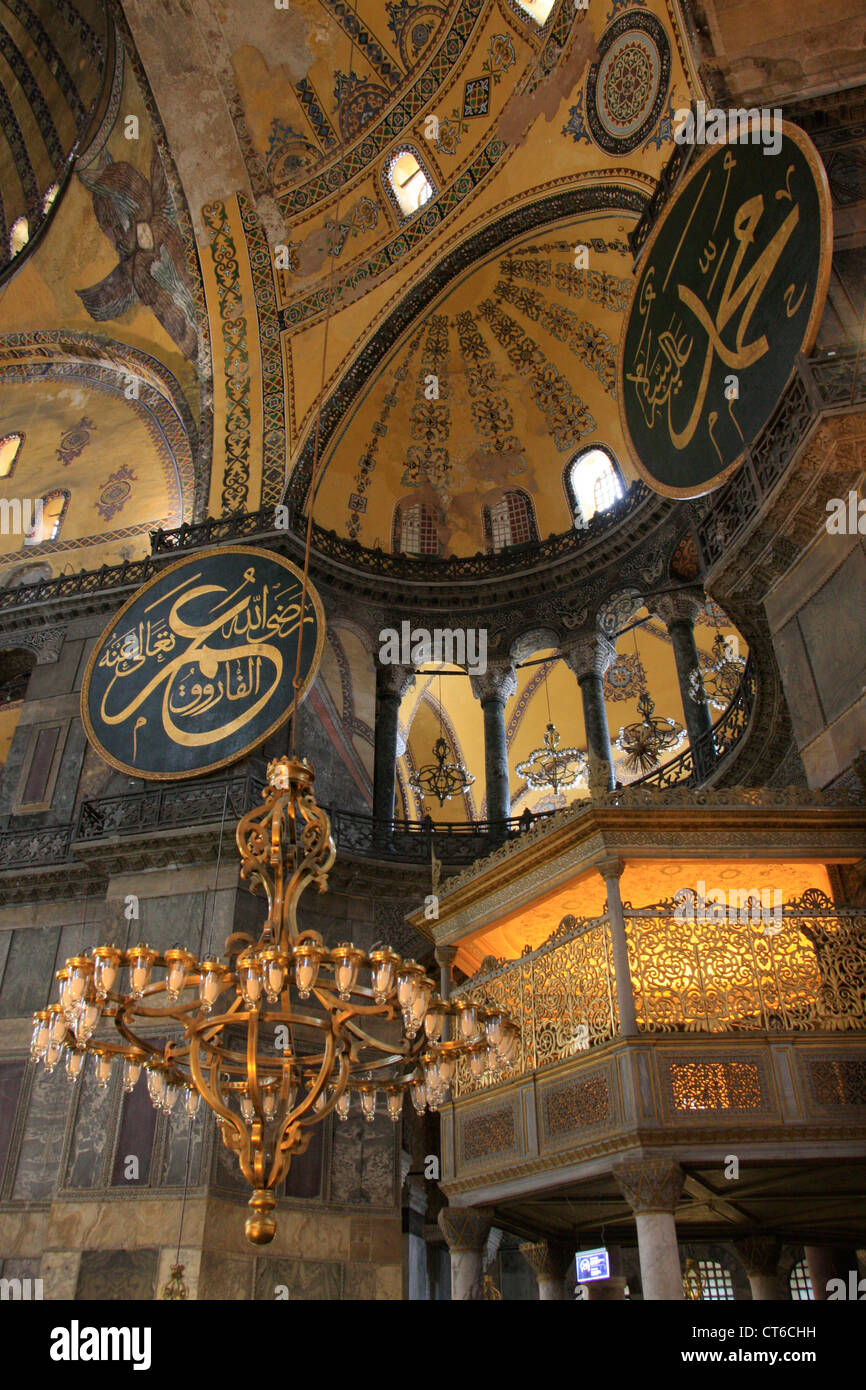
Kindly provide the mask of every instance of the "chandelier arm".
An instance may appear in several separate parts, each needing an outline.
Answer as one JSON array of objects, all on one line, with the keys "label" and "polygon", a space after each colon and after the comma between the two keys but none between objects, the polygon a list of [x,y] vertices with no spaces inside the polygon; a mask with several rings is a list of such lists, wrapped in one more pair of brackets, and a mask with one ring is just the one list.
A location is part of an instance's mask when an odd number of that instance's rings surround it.
[{"label": "chandelier arm", "polygon": [[258,1040],[259,1018],[257,1009],[245,1010],[243,1017],[247,1022],[246,1052],[247,1093],[254,1106],[258,1120],[264,1123],[264,1113],[258,1077]]},{"label": "chandelier arm", "polygon": [[[217,1084],[212,1086],[205,1078],[200,1056],[201,1040],[196,1031],[190,1039],[190,1070],[196,1087],[214,1113],[223,1119],[222,1138],[226,1147],[237,1153],[242,1173],[249,1183],[253,1184],[253,1176],[249,1161],[249,1138],[245,1127],[223,1101],[218,1084],[220,1061],[219,1055],[215,1052],[210,1054],[211,1073],[217,1072]],[[231,1145],[227,1140],[226,1126],[237,1142]]]}]

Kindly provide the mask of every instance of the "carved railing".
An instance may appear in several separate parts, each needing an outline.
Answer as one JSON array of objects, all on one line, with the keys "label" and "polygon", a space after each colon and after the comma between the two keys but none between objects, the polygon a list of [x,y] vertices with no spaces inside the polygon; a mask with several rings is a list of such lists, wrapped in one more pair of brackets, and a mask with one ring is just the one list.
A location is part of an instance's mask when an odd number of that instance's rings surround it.
[{"label": "carved railing", "polygon": [[852,351],[821,358],[800,358],[795,374],[772,416],[751,450],[746,450],[743,463],[729,483],[717,492],[697,528],[703,568],[708,569],[723,557],[728,547],[755,517],[812,427],[819,412],[851,408],[866,403],[866,370],[858,374],[856,353]]},{"label": "carved railing", "polygon": [[84,801],[80,807],[74,839],[86,842],[149,831],[191,827],[220,821],[224,816],[233,823],[260,799],[265,777],[248,773],[241,776],[219,778],[208,782],[169,784],[133,794]]},{"label": "carved railing", "polygon": [[[708,889],[705,903],[691,889],[678,894],[676,900],[641,908],[624,907],[630,973],[639,1031],[643,1034],[702,1034],[770,1032],[866,1032],[866,910],[834,905],[821,890],[808,890],[801,898],[783,906],[767,893],[728,890],[723,907],[720,890]],[[523,1074],[596,1048],[618,1033],[615,979],[608,917],[585,919],[566,916],[545,944],[511,961],[489,959],[453,996],[505,1009],[521,1027],[520,1051],[508,1076]],[[466,1064],[459,1065],[454,1094],[458,1096],[492,1083],[473,1079]]]},{"label": "carved railing", "polygon": [[648,786],[669,787],[675,785],[697,786],[708,780],[722,762],[740,742],[748,729],[755,701],[756,683],[753,660],[750,654],[736,693],[719,720],[691,746],[659,768],[632,782],[629,786]]},{"label": "carved railing", "polygon": [[[415,579],[423,582],[488,577],[493,574],[522,570],[576,553],[588,543],[614,531],[651,496],[649,489],[640,481],[635,481],[612,507],[592,517],[585,526],[554,535],[545,540],[510,546],[499,552],[460,557],[413,556],[369,548],[313,523],[312,542],[314,550],[338,563],[386,577]],[[153,555],[230,542],[236,542],[266,533],[278,534],[282,531],[298,534],[306,530],[306,518],[290,498],[279,531],[276,527],[274,506],[251,513],[242,513],[150,533]]]},{"label": "carved railing", "polygon": [[72,833],[72,824],[66,823],[58,826],[35,829],[7,831],[0,833],[0,871],[16,868],[40,867],[63,862],[69,858]]}]

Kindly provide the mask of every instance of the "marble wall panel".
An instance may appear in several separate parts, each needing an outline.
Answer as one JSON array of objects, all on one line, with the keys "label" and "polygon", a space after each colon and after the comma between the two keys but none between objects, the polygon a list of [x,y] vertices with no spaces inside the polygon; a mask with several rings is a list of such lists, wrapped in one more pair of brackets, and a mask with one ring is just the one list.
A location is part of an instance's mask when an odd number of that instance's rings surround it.
[{"label": "marble wall panel", "polygon": [[75,1189],[91,1188],[100,1185],[106,1143],[112,1129],[111,1120],[117,1098],[117,1085],[111,1083],[103,1088],[97,1087],[95,1073],[95,1059],[87,1058],[80,1078],[74,1084],[75,1089],[79,1088],[78,1103],[68,1162],[65,1186]]},{"label": "marble wall panel", "polygon": [[[146,1186],[149,1178],[157,1115],[148,1095],[145,1079],[143,1073],[131,1093],[123,1095],[120,1129],[115,1153],[112,1177],[112,1185],[116,1187]],[[127,1161],[128,1156],[135,1156],[138,1160],[138,1177],[130,1178],[125,1175],[129,1168]]]},{"label": "marble wall panel", "polygon": [[153,1300],[154,1296],[159,1250],[142,1248],[119,1250],[86,1250],[82,1252],[76,1295],[76,1300],[121,1301]]},{"label": "marble wall panel", "polygon": [[[216,1251],[206,1250],[202,1253],[197,1294],[200,1300],[238,1301],[250,1299],[253,1285],[253,1257],[229,1255]],[[267,1297],[273,1298],[273,1289]]]},{"label": "marble wall panel", "polygon": [[366,1121],[356,1109],[345,1122],[334,1121],[330,1180],[330,1197],[332,1201],[357,1205],[390,1206],[394,1201],[394,1176],[395,1144],[399,1131],[385,1113],[379,1112],[372,1123]]},{"label": "marble wall panel", "polygon": [[56,986],[53,975],[60,933],[59,927],[23,928],[15,931],[7,959],[0,1001],[0,1017],[7,1018],[25,1016],[44,1007],[53,999]]},{"label": "marble wall panel", "polygon": [[[190,1188],[199,1184],[200,1176],[202,1146],[206,1120],[204,1102],[200,1102],[199,1114],[193,1119],[181,1111],[173,1113],[168,1123],[161,1163],[160,1184],[164,1186],[185,1186],[188,1165],[188,1180]],[[177,1103],[178,1107],[184,1102],[182,1096]]]},{"label": "marble wall panel", "polygon": [[249,1193],[249,1186],[240,1171],[236,1154],[227,1149],[223,1143],[218,1132],[214,1141],[214,1181],[218,1187],[232,1192]]},{"label": "marble wall panel", "polygon": [[12,1131],[22,1082],[24,1075],[26,1062],[17,1060],[0,1064],[0,1179],[1,1181],[9,1149]]},{"label": "marble wall panel", "polygon": [[862,693],[864,681],[863,615],[866,611],[866,560],[859,546],[800,611],[799,622],[808,651],[811,669],[817,684],[827,723],[839,717]]},{"label": "marble wall panel", "polygon": [[0,990],[2,986],[6,963],[12,940],[12,931],[4,931],[0,933]]},{"label": "marble wall panel", "polygon": [[[196,949],[201,936],[203,912],[205,905],[201,894],[179,894],[154,898],[141,897],[139,901],[139,920],[130,922],[130,930],[137,935],[136,939],[145,941],[158,951],[163,951],[176,944]],[[182,883],[182,873],[178,870],[178,884]],[[218,942],[218,948],[222,950],[222,937]]]},{"label": "marble wall panel", "polygon": [[288,1288],[289,1301],[333,1301],[342,1299],[344,1267],[341,1262],[259,1258],[256,1262],[255,1299],[260,1300],[274,1300],[276,1287],[282,1285]]},{"label": "marble wall panel", "polygon": [[66,1117],[70,1099],[70,1089],[62,1072],[58,1070],[49,1075],[41,1066],[35,1074],[22,1143],[20,1148],[12,1195],[15,1200],[41,1200],[51,1195],[55,1188],[63,1143]]}]

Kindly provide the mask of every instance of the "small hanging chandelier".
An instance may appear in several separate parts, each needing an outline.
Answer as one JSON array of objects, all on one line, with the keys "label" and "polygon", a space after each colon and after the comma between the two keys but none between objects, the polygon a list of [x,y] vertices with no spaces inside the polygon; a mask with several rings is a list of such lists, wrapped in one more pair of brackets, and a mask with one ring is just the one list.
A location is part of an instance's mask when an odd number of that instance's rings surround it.
[{"label": "small hanging chandelier", "polygon": [[443,726],[440,673],[438,680],[439,735],[433,746],[434,762],[423,766],[409,777],[409,786],[421,796],[435,796],[441,807],[455,795],[461,795],[476,781],[462,762],[453,760],[449,755],[448,744],[443,733]]},{"label": "small hanging chandelier", "polygon": [[697,704],[704,700],[714,709],[720,712],[727,708],[739,688],[746,661],[739,655],[737,638],[733,637],[726,639],[720,630],[715,635],[712,646],[714,660],[710,665],[702,670],[695,667],[689,674],[690,696]]},{"label": "small hanging chandelier", "polygon": [[[627,771],[637,774],[649,772],[659,766],[660,754],[677,745],[684,733],[683,726],[674,719],[654,714],[655,705],[645,684],[636,706],[641,719],[620,728],[614,745],[626,754],[624,764]],[[635,631],[633,635],[635,653],[638,658],[638,670],[642,669],[640,662]]]},{"label": "small hanging chandelier", "polygon": [[586,777],[587,757],[583,751],[575,747],[560,748],[561,737],[551,717],[548,684],[548,665],[544,666],[544,680],[547,703],[548,720],[542,746],[532,750],[527,758],[516,766],[516,773],[525,779],[528,786],[533,789],[551,789],[556,795],[561,789],[577,785]]},{"label": "small hanging chandelier", "polygon": [[[393,1122],[400,1122],[407,1092],[418,1114],[443,1105],[460,1059],[467,1058],[474,1076],[496,1076],[519,1055],[519,1029],[503,1011],[440,1000],[422,966],[385,947],[367,952],[348,942],[328,948],[318,932],[298,928],[298,898],[311,883],[324,892],[335,854],[328,815],[315,803],[312,767],[285,755],[269,764],[263,804],[243,815],[236,830],[242,876],[267,897],[268,913],[258,940],[242,932],[229,936],[222,958],[208,952],[202,960],[181,947],[159,953],[143,943],[125,952],[108,944],[69,959],[57,975],[60,1000],[35,1015],[30,1056],[52,1072],[63,1054],[69,1079],[80,1077],[87,1054],[94,1056],[97,1085],[107,1087],[115,1063],[122,1065],[124,1090],[131,1092],[144,1071],[149,1096],[158,1110],[196,1115],[202,1097],[215,1115],[223,1144],[234,1153],[252,1192],[245,1234],[254,1245],[270,1243],[275,1233],[275,1190],[287,1175],[293,1156],[306,1150],[313,1129],[331,1110],[346,1121],[353,1093],[367,1122],[373,1120],[380,1095]],[[184,1298],[178,1265],[163,1294],[167,1298]],[[127,988],[120,988],[122,967],[128,971]]]}]

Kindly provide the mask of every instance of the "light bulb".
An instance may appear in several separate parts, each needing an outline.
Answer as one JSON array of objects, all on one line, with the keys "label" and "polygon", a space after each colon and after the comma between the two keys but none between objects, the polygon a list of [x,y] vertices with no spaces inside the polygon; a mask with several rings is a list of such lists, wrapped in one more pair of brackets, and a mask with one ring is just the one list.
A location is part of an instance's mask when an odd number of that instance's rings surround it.
[{"label": "light bulb", "polygon": [[446,1016],[442,1007],[435,1005],[429,1008],[424,1018],[424,1026],[426,1038],[430,1042],[438,1042],[442,1036]]},{"label": "light bulb", "polygon": [[255,1107],[251,1098],[246,1093],[240,1097],[240,1110],[243,1118],[247,1124],[251,1124],[255,1116]]},{"label": "light bulb", "polygon": [[350,943],[341,943],[331,952],[331,958],[334,970],[334,976],[340,999],[347,1002],[350,998],[352,990],[356,983],[360,964],[363,959],[363,953],[356,948]]},{"label": "light bulb", "polygon": [[49,1007],[48,1012],[51,1016],[50,1023],[50,1042],[53,1044],[60,1044],[66,1035],[67,1031],[67,1021],[59,1004],[54,1004]]},{"label": "light bulb", "polygon": [[66,968],[68,972],[68,996],[71,1004],[77,1004],[84,996],[93,977],[94,971],[94,962],[87,956],[76,956],[67,961]]},{"label": "light bulb", "polygon": [[147,1075],[147,1087],[150,1098],[156,1108],[160,1108],[166,1085],[166,1078],[164,1073],[159,1068],[148,1068]]},{"label": "light bulb", "polygon": [[171,1113],[177,1101],[180,1089],[177,1083],[172,1082],[168,1082],[165,1088],[162,1101],[162,1109],[167,1114]]},{"label": "light bulb", "polygon": [[94,1001],[89,1001],[85,999],[78,1004],[72,1023],[72,1027],[77,1040],[81,1044],[86,1043],[92,1035],[100,1015],[99,1005]]},{"label": "light bulb", "polygon": [[209,1015],[220,993],[227,973],[225,968],[219,960],[207,959],[201,963],[200,970],[199,995],[203,1012]]},{"label": "light bulb", "polygon": [[195,1089],[191,1088],[187,1090],[185,1105],[187,1115],[192,1118],[196,1116],[199,1108],[201,1097],[199,1092]]},{"label": "light bulb", "polygon": [[483,1077],[487,1067],[487,1049],[483,1046],[478,1046],[473,1048],[469,1055],[469,1064],[471,1073],[474,1079],[479,1080]]},{"label": "light bulb", "polygon": [[459,1012],[459,1029],[463,1038],[469,1040],[477,1036],[479,1030],[477,1009],[475,1005],[467,1002],[462,1002]]},{"label": "light bulb", "polygon": [[423,1081],[414,1083],[411,1088],[410,1092],[412,1103],[416,1111],[419,1115],[423,1115],[426,1109],[427,1103],[427,1090]]},{"label": "light bulb", "polygon": [[50,1041],[50,1020],[51,1016],[48,1010],[41,1010],[33,1014],[33,1028],[31,1037],[30,1054],[33,1061],[37,1062],[43,1060]]},{"label": "light bulb", "polygon": [[369,957],[371,968],[371,981],[375,1000],[377,1004],[384,1004],[394,989],[397,968],[400,963],[400,957],[387,947],[370,953]]},{"label": "light bulb", "polygon": [[52,1073],[59,1059],[62,1049],[59,1043],[50,1042],[47,1048],[44,1059],[44,1065],[46,1073]]},{"label": "light bulb", "polygon": [[266,997],[270,1003],[277,1003],[285,987],[289,960],[287,955],[275,948],[269,948],[260,953]]}]

